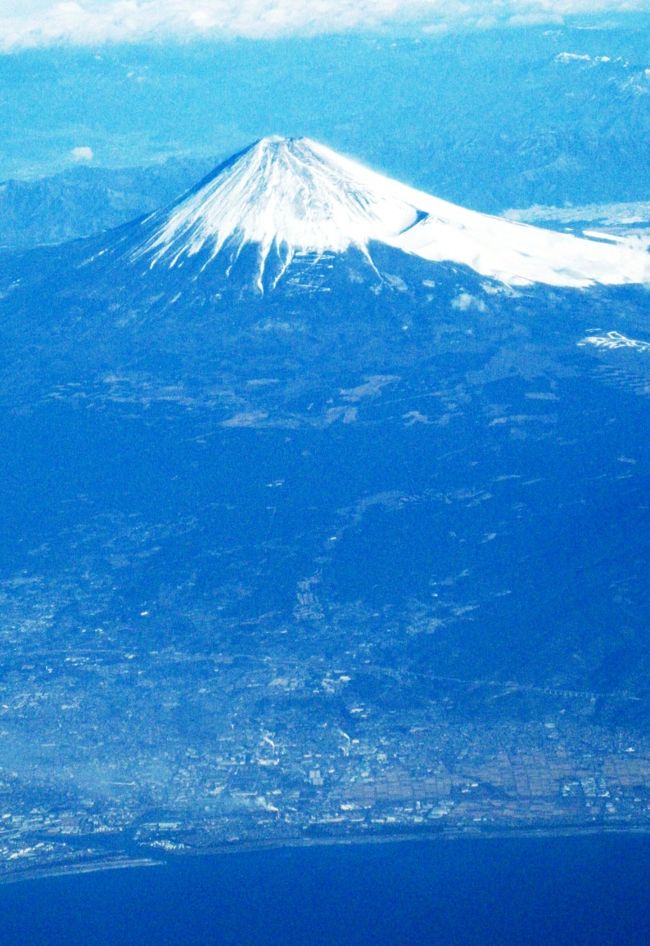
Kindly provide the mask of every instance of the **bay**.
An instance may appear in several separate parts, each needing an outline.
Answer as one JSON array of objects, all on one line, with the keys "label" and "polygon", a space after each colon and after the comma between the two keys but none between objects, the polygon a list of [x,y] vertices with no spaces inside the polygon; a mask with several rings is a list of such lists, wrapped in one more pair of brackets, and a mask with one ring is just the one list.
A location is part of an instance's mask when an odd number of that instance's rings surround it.
[{"label": "bay", "polygon": [[0,942],[5,946],[140,946],[158,944],[241,946],[367,946],[431,944],[437,946],[495,946],[505,944],[537,946],[633,946],[650,943],[650,837],[612,834],[583,837],[477,838],[448,841],[315,846],[174,859],[160,867],[106,871],[25,881],[0,888]]}]

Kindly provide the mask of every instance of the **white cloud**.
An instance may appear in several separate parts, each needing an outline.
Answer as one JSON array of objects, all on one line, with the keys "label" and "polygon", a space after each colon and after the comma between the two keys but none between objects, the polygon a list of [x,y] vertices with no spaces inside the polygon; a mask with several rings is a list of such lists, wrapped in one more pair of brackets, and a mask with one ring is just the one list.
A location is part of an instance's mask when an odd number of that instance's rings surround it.
[{"label": "white cloud", "polygon": [[483,312],[487,312],[487,306],[483,300],[466,292],[462,292],[457,297],[452,300],[451,304],[452,308],[462,311],[467,311],[473,309]]},{"label": "white cloud", "polygon": [[85,146],[78,146],[71,149],[70,153],[73,160],[80,162],[93,161],[94,155],[92,148]]},{"label": "white cloud", "polygon": [[7,51],[26,47],[63,43],[89,45],[109,41],[141,42],[153,39],[209,37],[248,37],[255,38],[338,32],[360,29],[372,30],[392,25],[418,24],[427,32],[441,31],[446,25],[481,26],[503,23],[557,22],[569,14],[650,10],[650,0],[0,0],[0,50]]}]

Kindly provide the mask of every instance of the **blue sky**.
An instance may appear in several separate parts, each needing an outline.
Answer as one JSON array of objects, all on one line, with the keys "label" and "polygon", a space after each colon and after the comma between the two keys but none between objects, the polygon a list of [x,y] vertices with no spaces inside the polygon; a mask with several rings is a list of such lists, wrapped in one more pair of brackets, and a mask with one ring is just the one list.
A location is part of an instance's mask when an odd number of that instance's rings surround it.
[{"label": "blue sky", "polygon": [[497,25],[560,23],[568,16],[618,13],[650,10],[650,0],[2,0],[0,7],[0,48],[6,51],[63,43],[94,45],[106,42],[139,42],[175,38],[269,38],[362,30],[411,28],[427,33],[443,32],[451,28],[488,28]]}]

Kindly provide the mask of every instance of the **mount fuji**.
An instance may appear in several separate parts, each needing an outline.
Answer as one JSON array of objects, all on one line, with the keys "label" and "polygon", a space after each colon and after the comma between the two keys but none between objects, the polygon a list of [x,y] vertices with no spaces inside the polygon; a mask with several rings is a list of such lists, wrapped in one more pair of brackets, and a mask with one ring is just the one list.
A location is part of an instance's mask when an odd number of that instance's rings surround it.
[{"label": "mount fuji", "polygon": [[376,173],[314,141],[273,136],[261,140],[229,160],[173,206],[146,217],[127,237],[137,243],[129,252],[131,261],[143,261],[150,267],[178,267],[198,261],[200,271],[222,262],[229,277],[243,250],[255,248],[255,283],[258,289],[275,288],[295,259],[307,257],[317,262],[326,256],[356,250],[373,266],[373,246],[379,243],[429,262],[450,262],[466,266],[482,275],[512,285],[539,283],[560,286],[583,287],[596,283],[613,284],[650,282],[650,256],[634,246],[590,240],[519,224],[462,208]]},{"label": "mount fuji", "polygon": [[[424,831],[412,786],[428,784],[437,808],[430,825],[483,831],[496,826],[647,825],[646,799],[626,762],[647,764],[650,679],[650,540],[648,400],[650,390],[649,257],[639,246],[539,230],[461,209],[378,175],[310,141],[270,138],[235,156],[173,205],[97,237],[0,255],[0,466],[2,470],[0,602],[2,793],[29,826],[36,811],[82,812],[71,836],[55,834],[55,815],[28,837],[65,845],[73,859],[92,842],[169,845],[165,824],[179,824],[178,854],[204,835],[220,841],[306,837],[301,818],[351,839],[364,812],[368,778],[381,784],[363,832],[392,831],[410,810]],[[626,775],[627,809],[587,790],[565,796],[566,785],[600,784],[604,758]],[[546,802],[531,790],[511,808],[513,772],[544,772],[559,773]],[[465,779],[454,795],[438,778],[449,762]],[[469,763],[481,749],[481,787]],[[515,759],[535,759],[534,768],[515,769]]]},{"label": "mount fuji", "polygon": [[[80,387],[88,398],[175,400],[221,406],[225,423],[229,417],[265,418],[270,423],[313,423],[314,404],[327,402],[326,392],[360,375],[417,375],[445,350],[472,361],[518,331],[543,336],[546,359],[560,345],[576,346],[584,337],[615,331],[625,338],[642,339],[650,258],[640,240],[601,237],[590,239],[521,224],[461,208],[379,174],[309,139],[271,136],[233,156],[173,204],[107,233],[66,244],[0,255],[0,282],[5,389],[17,395],[69,397]],[[246,386],[249,377],[282,378],[280,383]],[[517,359],[530,357],[518,344]]]}]

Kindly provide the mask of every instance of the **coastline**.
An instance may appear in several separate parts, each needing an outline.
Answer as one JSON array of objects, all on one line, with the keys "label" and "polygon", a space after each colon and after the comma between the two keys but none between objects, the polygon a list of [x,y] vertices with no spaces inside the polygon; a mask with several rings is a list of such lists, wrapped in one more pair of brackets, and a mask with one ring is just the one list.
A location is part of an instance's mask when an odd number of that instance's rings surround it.
[{"label": "coastline", "polygon": [[415,843],[433,845],[441,842],[515,840],[525,840],[551,838],[576,838],[606,836],[650,836],[650,826],[638,825],[628,827],[597,825],[576,826],[504,828],[483,831],[479,828],[451,829],[433,833],[408,832],[382,835],[310,838],[298,838],[218,844],[197,850],[168,851],[164,857],[134,856],[126,855],[108,860],[39,868],[0,877],[0,888],[17,883],[135,868],[166,867],[184,858],[198,859],[276,851],[284,849],[293,850],[308,848],[348,846],[353,847]]}]

